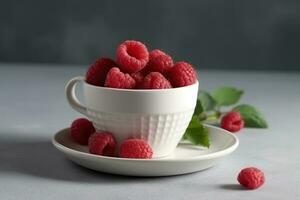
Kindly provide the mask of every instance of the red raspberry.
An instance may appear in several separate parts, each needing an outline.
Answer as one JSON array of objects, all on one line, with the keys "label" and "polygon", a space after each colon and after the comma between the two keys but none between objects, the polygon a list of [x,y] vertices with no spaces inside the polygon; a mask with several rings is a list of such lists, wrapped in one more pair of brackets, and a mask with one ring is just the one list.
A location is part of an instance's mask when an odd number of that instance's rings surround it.
[{"label": "red raspberry", "polygon": [[138,71],[140,72],[133,73],[129,75],[135,80],[136,84],[135,88],[141,88],[141,85],[143,81],[145,75],[144,74],[142,71]]},{"label": "red raspberry", "polygon": [[163,55],[167,55],[166,53],[158,49],[156,49],[152,50],[149,54],[149,60],[146,66],[143,70],[145,72],[147,72],[147,74],[151,72],[154,72],[150,70],[149,63],[154,59],[159,56]]},{"label": "red raspberry", "polygon": [[130,89],[135,87],[135,81],[129,74],[125,74],[122,72],[121,72],[119,68],[113,67],[108,73],[105,82],[105,87],[118,88]]},{"label": "red raspberry", "polygon": [[82,145],[86,145],[88,144],[88,140],[90,136],[94,131],[95,133],[95,129],[93,126],[92,122],[87,119],[83,118],[80,118],[73,121],[70,127],[70,131],[69,133],[72,139]]},{"label": "red raspberry", "polygon": [[195,83],[197,79],[196,71],[193,68],[189,63],[183,62],[177,62],[168,72],[168,77],[173,87],[181,87],[191,85]]},{"label": "red raspberry", "polygon": [[164,74],[166,72],[172,67],[174,63],[173,64],[173,59],[168,55],[160,55],[150,60],[148,64],[147,69],[151,72],[159,72]]},{"label": "red raspberry", "polygon": [[158,56],[162,55],[166,55],[167,54],[162,51],[158,49],[156,49],[152,50],[149,54],[149,61],[153,59]]},{"label": "red raspberry", "polygon": [[105,79],[107,74],[112,67],[116,67],[117,65],[112,59],[108,58],[101,58],[97,60],[92,64],[91,64],[86,74],[86,82],[93,85],[98,86],[104,86]]},{"label": "red raspberry", "polygon": [[117,63],[119,64],[122,71],[130,73],[138,72],[139,71],[145,67],[149,59],[149,54],[147,49],[145,45],[142,43],[138,41],[130,40],[128,40],[124,42],[118,47],[116,54]]},{"label": "red raspberry", "polygon": [[123,158],[128,158],[147,159],[151,159],[153,154],[152,148],[150,147],[148,143],[143,140],[139,139],[130,139],[123,141],[120,146],[119,156]]},{"label": "red raspberry", "polygon": [[242,170],[240,172],[237,179],[240,184],[245,187],[249,189],[256,189],[260,187],[260,186],[264,184],[265,180],[264,173],[260,170],[254,167],[248,167],[250,168],[245,168]]},{"label": "red raspberry", "polygon": [[161,73],[157,72],[151,72],[145,77],[142,83],[142,88],[145,89],[163,89],[172,88],[172,85],[170,83]]},{"label": "red raspberry", "polygon": [[240,130],[244,127],[244,121],[241,116],[240,113],[236,112],[230,112],[223,116],[223,117],[221,121],[221,126],[222,128],[231,132],[236,132]]},{"label": "red raspberry", "polygon": [[92,154],[107,156],[114,156],[116,147],[116,142],[112,134],[108,132],[96,132],[90,136],[88,143],[89,145],[89,152]]}]

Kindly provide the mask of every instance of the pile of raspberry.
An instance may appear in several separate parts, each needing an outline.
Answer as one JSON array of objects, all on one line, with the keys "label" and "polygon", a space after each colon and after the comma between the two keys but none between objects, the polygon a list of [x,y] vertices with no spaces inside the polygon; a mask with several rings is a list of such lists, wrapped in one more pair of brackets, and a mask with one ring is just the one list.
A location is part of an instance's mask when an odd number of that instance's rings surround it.
[{"label": "pile of raspberry", "polygon": [[164,89],[188,86],[194,84],[197,80],[196,72],[191,64],[181,61],[174,64],[172,57],[163,51],[156,49],[149,52],[146,46],[142,42],[131,40],[127,40],[119,45],[116,51],[116,61],[110,58],[100,58],[90,66],[86,74],[86,82],[95,86],[115,88],[130,89]]},{"label": "pile of raspberry", "polygon": [[119,149],[117,149],[117,143],[112,133],[103,131],[96,131],[91,121],[85,118],[79,118],[72,122],[69,133],[71,138],[76,142],[81,145],[88,145],[89,151],[92,154],[104,156],[127,158],[144,159],[151,159],[153,154],[152,148],[150,146],[147,142],[141,139],[129,138],[121,142]]}]

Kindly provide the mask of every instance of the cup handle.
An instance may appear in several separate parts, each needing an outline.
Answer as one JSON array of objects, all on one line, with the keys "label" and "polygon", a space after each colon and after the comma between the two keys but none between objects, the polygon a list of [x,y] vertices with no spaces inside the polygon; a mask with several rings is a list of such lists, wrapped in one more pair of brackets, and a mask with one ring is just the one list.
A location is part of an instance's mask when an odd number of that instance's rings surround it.
[{"label": "cup handle", "polygon": [[85,78],[81,76],[79,76],[71,79],[67,84],[65,88],[65,92],[66,96],[67,99],[69,104],[70,104],[72,108],[81,113],[85,115],[87,115],[87,108],[80,102],[76,96],[75,91],[75,87],[78,82],[84,82],[85,80]]}]

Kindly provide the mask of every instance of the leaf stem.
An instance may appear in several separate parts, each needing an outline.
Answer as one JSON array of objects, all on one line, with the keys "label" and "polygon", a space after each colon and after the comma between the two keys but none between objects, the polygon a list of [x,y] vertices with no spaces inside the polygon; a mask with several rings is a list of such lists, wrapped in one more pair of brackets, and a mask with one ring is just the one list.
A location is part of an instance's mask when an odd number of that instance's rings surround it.
[{"label": "leaf stem", "polygon": [[[209,114],[203,113],[202,112],[201,117],[199,117],[199,120],[203,122],[210,123],[214,123],[219,121],[219,119],[224,113],[220,111],[217,110],[215,111],[211,114],[207,115]],[[204,116],[206,117],[203,117]]]}]

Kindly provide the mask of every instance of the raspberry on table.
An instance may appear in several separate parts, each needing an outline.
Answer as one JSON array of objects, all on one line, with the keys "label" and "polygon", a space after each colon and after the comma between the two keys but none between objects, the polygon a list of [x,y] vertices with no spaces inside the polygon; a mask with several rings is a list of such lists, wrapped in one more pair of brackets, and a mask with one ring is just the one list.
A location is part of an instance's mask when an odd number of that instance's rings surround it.
[{"label": "raspberry on table", "polygon": [[78,118],[72,122],[69,133],[72,139],[78,143],[82,145],[86,145],[88,144],[88,140],[91,134],[95,132],[95,129],[92,123],[92,122],[87,119],[83,118]]},{"label": "raspberry on table", "polygon": [[172,66],[168,72],[168,77],[173,87],[181,87],[190,85],[194,84],[197,80],[197,77],[196,72],[192,66],[192,65],[186,62],[180,61],[182,62],[177,62],[173,67]]},{"label": "raspberry on table", "polygon": [[104,86],[105,79],[107,74],[112,67],[116,67],[117,65],[112,59],[108,58],[99,58],[101,59],[97,59],[93,64],[91,64],[86,74],[86,82],[93,85],[98,86]]},{"label": "raspberry on table", "polygon": [[152,50],[149,54],[149,61],[153,59],[158,56],[162,55],[166,55],[166,53],[158,49],[156,49]]},{"label": "raspberry on table", "polygon": [[170,55],[159,55],[152,59],[151,58],[147,66],[147,69],[152,72],[159,72],[163,74],[164,74],[174,65],[173,60]]},{"label": "raspberry on table", "polygon": [[92,154],[100,155],[105,156],[114,156],[115,154],[116,146],[116,142],[112,134],[108,132],[97,132],[93,134],[92,134],[89,139],[88,142],[89,148],[89,152]]},{"label": "raspberry on table", "polygon": [[239,174],[237,179],[240,184],[245,187],[249,189],[256,189],[263,185],[265,181],[265,177],[263,172],[260,170],[254,167],[249,167],[241,170]]},{"label": "raspberry on table", "polygon": [[223,116],[221,122],[221,126],[222,128],[231,132],[236,132],[240,130],[244,127],[244,121],[241,116],[240,113],[236,112],[230,112]]},{"label": "raspberry on table", "polygon": [[135,87],[135,80],[128,74],[126,74],[120,71],[120,69],[116,67],[115,67],[111,69],[110,70],[107,75],[105,82],[105,87],[116,88],[130,89]]},{"label": "raspberry on table", "polygon": [[118,63],[121,70],[128,73],[132,73],[137,72],[143,69],[146,65],[149,59],[149,54],[146,46],[142,43],[138,41],[130,40],[128,40],[124,42],[117,48],[116,56],[117,62]]},{"label": "raspberry on table", "polygon": [[124,158],[128,158],[147,159],[151,159],[153,155],[153,153],[152,149],[148,143],[143,140],[139,139],[127,139],[121,143],[119,153],[119,157]]},{"label": "raspberry on table", "polygon": [[172,88],[172,85],[170,83],[161,73],[157,72],[151,72],[144,78],[142,83],[141,85],[143,89],[163,89]]}]

